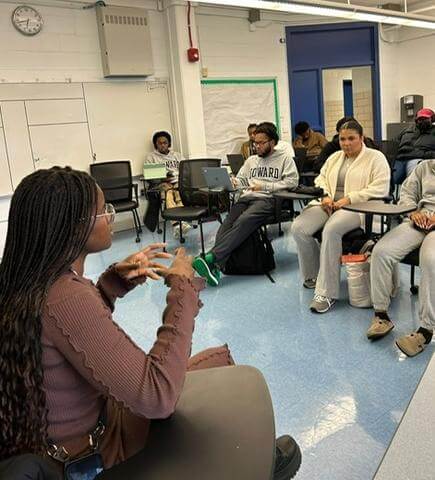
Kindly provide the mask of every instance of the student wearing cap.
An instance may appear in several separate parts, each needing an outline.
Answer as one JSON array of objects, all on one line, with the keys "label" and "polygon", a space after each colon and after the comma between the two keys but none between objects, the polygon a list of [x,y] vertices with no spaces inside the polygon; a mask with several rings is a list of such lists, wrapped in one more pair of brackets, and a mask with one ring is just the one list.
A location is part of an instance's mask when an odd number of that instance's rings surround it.
[{"label": "student wearing cap", "polygon": [[397,138],[399,146],[395,164],[394,179],[394,184],[401,184],[410,174],[420,161],[435,158],[435,127],[433,124],[435,121],[435,112],[428,108],[423,108],[417,112],[414,125],[401,132]]}]

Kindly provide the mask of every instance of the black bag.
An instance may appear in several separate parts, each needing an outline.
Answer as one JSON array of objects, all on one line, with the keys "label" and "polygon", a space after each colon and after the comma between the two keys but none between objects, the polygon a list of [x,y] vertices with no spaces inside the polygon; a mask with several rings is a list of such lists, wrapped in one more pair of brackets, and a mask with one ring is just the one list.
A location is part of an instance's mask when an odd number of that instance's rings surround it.
[{"label": "black bag", "polygon": [[274,251],[270,241],[266,234],[262,229],[258,229],[253,233],[233,251],[227,261],[223,270],[226,275],[250,275],[265,274],[273,283],[274,281],[268,273],[275,268]]}]

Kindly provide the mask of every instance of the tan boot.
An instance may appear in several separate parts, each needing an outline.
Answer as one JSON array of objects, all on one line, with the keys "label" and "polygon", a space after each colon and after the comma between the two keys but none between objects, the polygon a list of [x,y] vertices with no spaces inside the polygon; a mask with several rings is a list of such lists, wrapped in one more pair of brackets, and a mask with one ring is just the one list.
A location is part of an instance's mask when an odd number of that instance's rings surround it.
[{"label": "tan boot", "polygon": [[368,339],[373,340],[381,338],[388,334],[394,327],[394,324],[389,320],[382,319],[375,315],[373,318],[370,326],[366,333]]}]

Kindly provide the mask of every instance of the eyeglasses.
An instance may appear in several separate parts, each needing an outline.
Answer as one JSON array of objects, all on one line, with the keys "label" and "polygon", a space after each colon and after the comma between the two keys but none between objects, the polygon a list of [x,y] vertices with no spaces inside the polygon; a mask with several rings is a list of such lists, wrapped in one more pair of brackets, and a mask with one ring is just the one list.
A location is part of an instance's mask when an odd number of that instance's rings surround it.
[{"label": "eyeglasses", "polygon": [[270,139],[269,141],[265,141],[255,142],[255,141],[253,142],[255,146],[261,146],[265,144],[270,142]]},{"label": "eyeglasses", "polygon": [[93,217],[97,219],[101,217],[107,217],[108,224],[109,223],[113,223],[115,219],[115,215],[116,213],[115,209],[113,205],[109,203],[106,203],[104,207],[104,213],[98,214]]}]

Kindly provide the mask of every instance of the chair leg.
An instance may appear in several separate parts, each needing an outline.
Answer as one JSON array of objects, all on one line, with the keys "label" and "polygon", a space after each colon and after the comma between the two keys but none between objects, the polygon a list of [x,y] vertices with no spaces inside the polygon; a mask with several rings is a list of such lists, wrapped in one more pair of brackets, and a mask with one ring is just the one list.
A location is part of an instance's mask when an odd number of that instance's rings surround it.
[{"label": "chair leg", "polygon": [[185,238],[183,237],[182,226],[182,221],[179,221],[179,227],[180,235],[179,240],[180,244],[186,243],[185,242]]},{"label": "chair leg", "polygon": [[411,265],[411,285],[410,290],[412,294],[417,294],[418,292],[418,286],[415,285],[415,265]]},{"label": "chair leg", "polygon": [[[166,223],[167,223],[166,219],[164,219],[163,226],[163,243],[166,243]],[[164,246],[163,251],[166,252],[166,247],[165,248]]]},{"label": "chair leg", "polygon": [[136,217],[138,226],[138,229],[139,233],[143,233],[142,227],[141,225],[140,218],[138,214],[137,209],[134,209],[134,213]]},{"label": "chair leg", "polygon": [[198,222],[200,229],[201,245],[202,251],[202,255],[204,258],[205,254],[205,250],[204,241],[203,230],[202,221],[200,220],[198,220]]},{"label": "chair leg", "polygon": [[136,240],[135,238],[136,243],[139,243],[140,241],[140,227],[139,227],[135,213],[135,209],[132,210],[132,211],[134,223],[135,228],[136,232]]},{"label": "chair leg", "polygon": [[281,222],[278,222],[278,232],[279,236],[282,236],[283,235],[282,224]]}]

